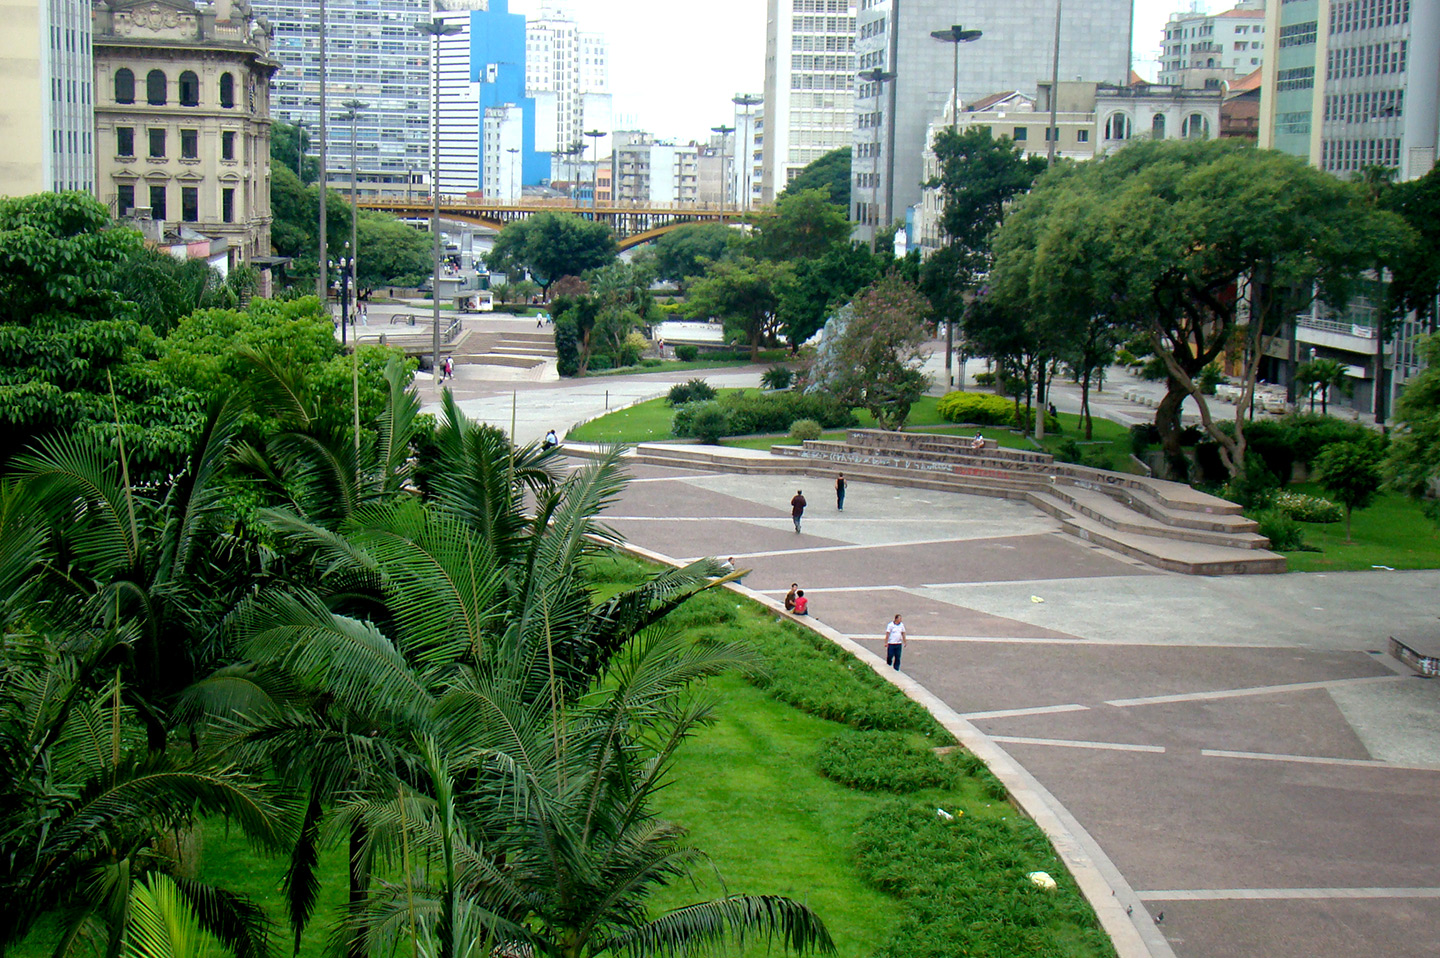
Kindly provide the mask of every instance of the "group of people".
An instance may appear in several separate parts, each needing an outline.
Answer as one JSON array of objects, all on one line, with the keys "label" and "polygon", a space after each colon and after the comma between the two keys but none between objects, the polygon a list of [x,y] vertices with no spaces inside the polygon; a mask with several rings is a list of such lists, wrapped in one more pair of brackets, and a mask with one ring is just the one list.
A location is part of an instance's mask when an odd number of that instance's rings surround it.
[{"label": "group of people", "polygon": [[792,583],[784,601],[784,607],[786,611],[798,616],[808,616],[808,600],[803,589],[798,589],[798,583]]},{"label": "group of people", "polygon": [[448,356],[442,360],[440,369],[441,373],[440,379],[441,383],[454,378],[454,362],[452,357]]}]

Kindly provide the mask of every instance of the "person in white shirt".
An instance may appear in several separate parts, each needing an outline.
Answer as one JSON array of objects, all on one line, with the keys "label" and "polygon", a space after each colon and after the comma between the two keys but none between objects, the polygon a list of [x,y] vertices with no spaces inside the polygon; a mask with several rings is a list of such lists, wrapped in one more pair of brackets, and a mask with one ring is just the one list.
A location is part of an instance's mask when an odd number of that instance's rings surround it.
[{"label": "person in white shirt", "polygon": [[885,629],[886,655],[886,664],[892,666],[896,671],[900,671],[901,655],[906,642],[906,630],[900,614],[896,614],[892,622],[888,623]]}]

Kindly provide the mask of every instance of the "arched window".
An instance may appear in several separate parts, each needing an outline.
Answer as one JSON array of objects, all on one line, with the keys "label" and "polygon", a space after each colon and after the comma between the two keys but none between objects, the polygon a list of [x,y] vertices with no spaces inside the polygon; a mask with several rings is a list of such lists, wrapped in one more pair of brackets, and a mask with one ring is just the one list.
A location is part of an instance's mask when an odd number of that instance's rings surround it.
[{"label": "arched window", "polygon": [[1181,135],[1185,139],[1203,139],[1209,137],[1209,122],[1202,114],[1191,114],[1183,121]]},{"label": "arched window", "polygon": [[115,73],[114,82],[114,98],[116,103],[125,104],[133,104],[135,95],[135,78],[133,72],[126,68],[121,68]]},{"label": "arched window", "polygon": [[190,107],[199,105],[199,78],[193,71],[187,71],[181,73],[178,83],[180,105]]},{"label": "arched window", "polygon": [[227,72],[221,75],[219,83],[219,92],[220,104],[222,108],[233,108],[235,105],[235,99],[234,78],[231,73]]},{"label": "arched window", "polygon": [[1128,140],[1132,135],[1131,117],[1123,113],[1117,113],[1111,115],[1105,125],[1105,140]]},{"label": "arched window", "polygon": [[1164,114],[1157,113],[1153,116],[1151,134],[1153,139],[1160,140],[1164,139],[1166,135],[1166,119]]},{"label": "arched window", "polygon": [[165,73],[160,70],[153,70],[148,73],[146,82],[147,90],[147,101],[149,105],[165,105],[167,101],[167,79]]}]

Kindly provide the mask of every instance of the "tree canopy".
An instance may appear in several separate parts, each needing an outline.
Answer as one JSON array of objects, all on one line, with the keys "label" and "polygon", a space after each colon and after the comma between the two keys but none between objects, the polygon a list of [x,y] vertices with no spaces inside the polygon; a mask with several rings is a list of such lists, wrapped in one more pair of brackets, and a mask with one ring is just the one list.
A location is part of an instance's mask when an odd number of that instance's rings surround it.
[{"label": "tree canopy", "polygon": [[780,291],[793,272],[788,264],[742,257],[715,263],[706,275],[693,283],[686,307],[687,315],[701,319],[719,316],[724,322],[726,331],[749,345],[753,361],[758,361],[761,345],[775,343],[779,327],[777,313],[780,301]]},{"label": "tree canopy", "polygon": [[781,195],[792,195],[809,190],[828,190],[829,202],[848,212],[851,195],[851,147],[843,147],[828,152],[809,164],[788,182]]},{"label": "tree canopy", "polygon": [[562,276],[578,276],[585,272],[605,265],[615,258],[618,247],[613,233],[606,224],[585,219],[572,213],[545,211],[528,218],[507,224],[497,236],[488,263],[492,270],[513,272],[519,269],[527,270],[547,293],[551,284]]},{"label": "tree canopy", "polygon": [[836,320],[837,339],[827,346],[823,362],[816,362],[815,383],[848,406],[861,406],[868,410],[882,429],[901,430],[914,402],[918,400],[930,383],[921,370],[928,355],[921,349],[930,336],[924,320],[929,308],[929,302],[909,283],[892,273],[862,291]]},{"label": "tree canopy", "polygon": [[657,278],[670,280],[683,285],[691,278],[702,274],[707,264],[721,259],[733,248],[742,245],[743,237],[738,230],[721,223],[695,223],[679,227],[660,236],[653,245]]},{"label": "tree canopy", "polygon": [[754,214],[755,238],[753,256],[774,261],[790,261],[821,256],[835,244],[848,242],[850,227],[845,210],[834,206],[825,190],[811,190],[782,194],[772,207]]}]

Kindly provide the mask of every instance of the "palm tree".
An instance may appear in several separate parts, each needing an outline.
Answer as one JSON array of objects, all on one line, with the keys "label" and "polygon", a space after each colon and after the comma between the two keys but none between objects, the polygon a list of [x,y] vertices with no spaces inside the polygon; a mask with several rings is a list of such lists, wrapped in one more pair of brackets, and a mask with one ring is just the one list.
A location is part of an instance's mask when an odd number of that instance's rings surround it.
[{"label": "palm tree", "polygon": [[1351,390],[1350,380],[1345,366],[1334,359],[1313,359],[1299,366],[1295,375],[1296,385],[1310,391],[1310,411],[1314,412],[1315,390],[1319,390],[1321,398],[1322,414],[1328,414],[1328,399],[1332,388],[1338,388],[1348,395]]}]

